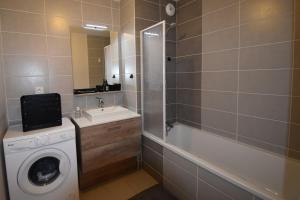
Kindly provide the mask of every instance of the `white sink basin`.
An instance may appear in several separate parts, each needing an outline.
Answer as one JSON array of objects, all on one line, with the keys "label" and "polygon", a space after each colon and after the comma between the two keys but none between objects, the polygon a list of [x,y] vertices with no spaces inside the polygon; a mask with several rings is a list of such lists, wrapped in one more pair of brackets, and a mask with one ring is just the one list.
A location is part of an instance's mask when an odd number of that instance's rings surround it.
[{"label": "white sink basin", "polygon": [[85,116],[88,120],[93,121],[100,120],[106,118],[110,118],[116,115],[118,115],[124,113],[128,111],[129,110],[125,108],[120,106],[113,106],[111,107],[100,108],[85,110],[84,112]]}]

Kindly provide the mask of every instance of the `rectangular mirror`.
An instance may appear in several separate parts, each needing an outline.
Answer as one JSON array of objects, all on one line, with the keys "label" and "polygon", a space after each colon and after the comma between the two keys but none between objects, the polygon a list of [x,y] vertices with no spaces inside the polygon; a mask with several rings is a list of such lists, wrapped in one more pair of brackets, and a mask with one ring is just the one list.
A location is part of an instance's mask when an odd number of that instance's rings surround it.
[{"label": "rectangular mirror", "polygon": [[84,27],[71,27],[71,46],[72,54],[73,72],[74,94],[78,94],[105,91],[105,88],[101,88],[105,80],[106,80],[109,86],[109,91],[120,90],[120,57],[119,37],[118,33],[107,30],[103,27],[99,28],[92,26],[91,28],[86,26]]}]

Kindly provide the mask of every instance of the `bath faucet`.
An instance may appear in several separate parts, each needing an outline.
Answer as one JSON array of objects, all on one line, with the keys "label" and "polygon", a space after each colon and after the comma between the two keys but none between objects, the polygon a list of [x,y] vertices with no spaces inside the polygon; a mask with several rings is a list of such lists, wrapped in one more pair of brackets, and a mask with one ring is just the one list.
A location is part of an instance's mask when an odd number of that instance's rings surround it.
[{"label": "bath faucet", "polygon": [[98,108],[99,108],[103,109],[104,107],[104,102],[103,98],[97,97],[95,98],[98,99]]}]

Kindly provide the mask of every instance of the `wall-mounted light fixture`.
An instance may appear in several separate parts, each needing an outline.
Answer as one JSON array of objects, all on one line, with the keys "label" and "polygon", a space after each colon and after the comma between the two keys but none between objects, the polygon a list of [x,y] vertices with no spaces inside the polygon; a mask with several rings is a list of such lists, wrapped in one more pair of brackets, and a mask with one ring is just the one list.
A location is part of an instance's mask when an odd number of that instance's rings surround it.
[{"label": "wall-mounted light fixture", "polygon": [[109,28],[107,26],[101,25],[87,24],[86,23],[83,27],[83,28],[91,30],[102,31],[106,30]]},{"label": "wall-mounted light fixture", "polygon": [[148,36],[159,36],[159,34],[158,33],[148,32],[143,33]]}]

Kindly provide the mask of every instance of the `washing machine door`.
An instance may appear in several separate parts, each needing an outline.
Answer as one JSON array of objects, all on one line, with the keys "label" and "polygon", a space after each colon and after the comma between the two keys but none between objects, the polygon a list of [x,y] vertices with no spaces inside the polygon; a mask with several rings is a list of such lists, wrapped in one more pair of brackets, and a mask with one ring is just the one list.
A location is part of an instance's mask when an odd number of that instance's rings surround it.
[{"label": "washing machine door", "polygon": [[21,189],[26,193],[39,195],[48,193],[58,188],[64,181],[68,176],[71,167],[70,165],[70,161],[67,155],[63,152],[59,150],[55,149],[43,149],[45,150],[38,151],[32,154],[27,158],[25,160],[22,164],[19,170],[17,180],[18,178],[18,184]]}]

